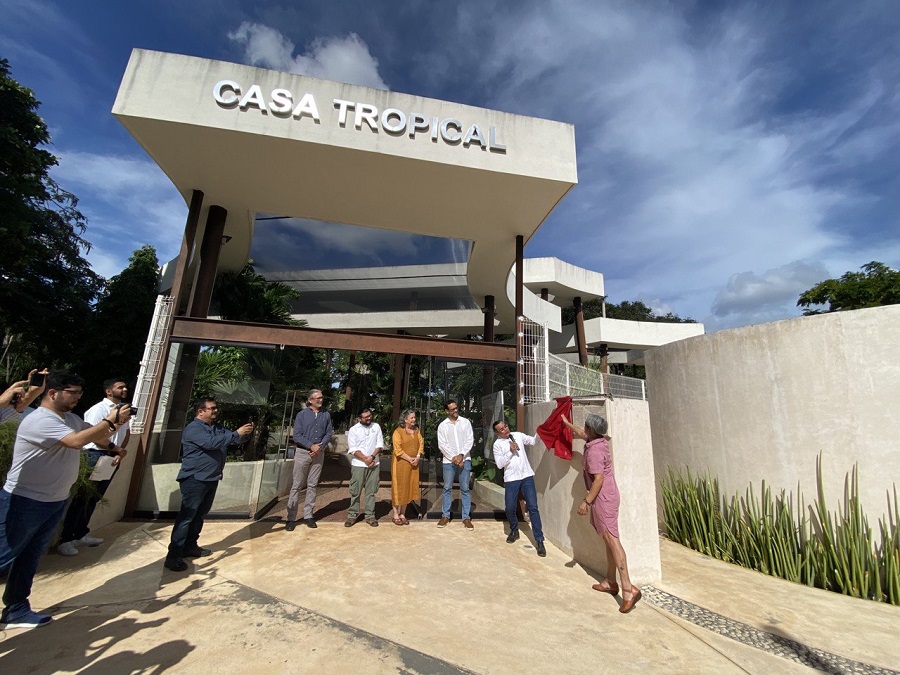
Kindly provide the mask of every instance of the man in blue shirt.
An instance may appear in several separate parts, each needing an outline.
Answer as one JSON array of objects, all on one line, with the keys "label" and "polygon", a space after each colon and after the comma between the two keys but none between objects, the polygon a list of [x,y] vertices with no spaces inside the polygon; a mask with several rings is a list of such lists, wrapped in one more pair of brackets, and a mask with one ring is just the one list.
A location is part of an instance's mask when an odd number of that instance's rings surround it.
[{"label": "man in blue shirt", "polygon": [[308,406],[299,412],[295,419],[293,435],[296,446],[293,469],[293,482],[288,501],[286,531],[294,531],[300,502],[304,503],[304,523],[311,528],[317,528],[313,515],[316,496],[316,490],[324,463],[324,448],[331,440],[333,433],[331,418],[328,412],[322,410],[323,396],[321,390],[313,389],[307,394]]},{"label": "man in blue shirt", "polygon": [[217,488],[222,476],[228,447],[245,442],[253,431],[253,423],[247,423],[235,431],[230,431],[215,422],[220,414],[215,398],[203,397],[194,404],[196,418],[185,426],[182,435],[182,467],[176,479],[180,485],[182,504],[174,525],[165,563],[166,568],[179,572],[188,569],[184,557],[199,557],[211,555],[210,549],[200,548],[198,541],[204,518],[211,509]]}]

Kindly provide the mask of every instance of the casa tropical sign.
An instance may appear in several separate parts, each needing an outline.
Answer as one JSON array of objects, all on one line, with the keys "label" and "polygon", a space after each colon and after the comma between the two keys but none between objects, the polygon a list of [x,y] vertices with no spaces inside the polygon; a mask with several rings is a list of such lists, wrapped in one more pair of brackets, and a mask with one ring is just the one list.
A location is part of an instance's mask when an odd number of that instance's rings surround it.
[{"label": "casa tropical sign", "polygon": [[[332,102],[334,118],[340,127],[361,130],[365,127],[376,133],[382,131],[390,136],[415,138],[419,136],[427,136],[433,141],[470,148],[474,146],[486,151],[505,154],[507,149],[498,139],[497,129],[491,126],[486,129],[478,123],[466,122],[453,118],[441,118],[414,111],[406,112],[396,108],[386,108],[380,111],[372,104],[335,98]],[[237,109],[243,112],[254,110],[282,118],[298,120],[308,118],[318,123],[322,123],[322,116],[313,93],[305,92],[297,98],[289,89],[275,88],[266,95],[258,84],[253,84],[245,89],[237,82],[230,80],[221,80],[214,85],[212,94],[217,104],[224,109]]]}]

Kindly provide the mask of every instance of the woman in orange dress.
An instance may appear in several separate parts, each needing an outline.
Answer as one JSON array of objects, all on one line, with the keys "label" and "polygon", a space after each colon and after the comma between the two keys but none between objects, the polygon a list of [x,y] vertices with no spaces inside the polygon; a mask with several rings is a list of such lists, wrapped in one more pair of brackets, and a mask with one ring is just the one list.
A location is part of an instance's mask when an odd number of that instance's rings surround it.
[{"label": "woman in orange dress", "polygon": [[398,525],[410,524],[405,515],[408,502],[420,500],[419,475],[419,463],[424,454],[424,440],[416,425],[416,413],[411,410],[404,410],[401,416],[400,425],[393,433],[392,440],[393,453],[392,458],[392,492],[393,522]]}]

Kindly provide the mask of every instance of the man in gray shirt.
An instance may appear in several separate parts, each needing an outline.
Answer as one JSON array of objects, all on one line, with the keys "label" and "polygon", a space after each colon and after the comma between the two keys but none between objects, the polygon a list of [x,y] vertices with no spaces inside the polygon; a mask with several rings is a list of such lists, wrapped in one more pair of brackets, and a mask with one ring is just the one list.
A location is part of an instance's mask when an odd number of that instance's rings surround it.
[{"label": "man in gray shirt", "polygon": [[28,600],[40,557],[51,539],[64,512],[71,488],[78,476],[81,449],[88,443],[102,441],[129,421],[130,407],[114,408],[98,423],[92,426],[71,412],[79,402],[83,391],[83,379],[77,375],[66,373],[52,373],[47,377],[45,395],[39,408],[23,419],[18,428],[11,467],[0,495],[0,569],[9,568],[0,621],[0,628],[29,628],[47,624],[52,618],[32,611]]},{"label": "man in gray shirt", "polygon": [[331,440],[333,433],[331,418],[327,411],[322,410],[323,396],[321,390],[313,389],[307,394],[308,406],[297,414],[294,425],[293,436],[296,446],[293,469],[293,482],[288,501],[286,531],[294,531],[300,502],[304,503],[304,523],[311,528],[317,528],[313,515],[316,496],[316,489],[321,475],[324,462],[324,448]]}]

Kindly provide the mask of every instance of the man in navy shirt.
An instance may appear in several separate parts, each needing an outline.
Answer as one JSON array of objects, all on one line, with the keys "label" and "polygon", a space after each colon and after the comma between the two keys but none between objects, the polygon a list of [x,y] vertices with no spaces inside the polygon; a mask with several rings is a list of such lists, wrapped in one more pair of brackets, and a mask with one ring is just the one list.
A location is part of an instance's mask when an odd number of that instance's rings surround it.
[{"label": "man in navy shirt", "polygon": [[321,410],[323,403],[322,390],[314,389],[307,394],[308,406],[299,412],[295,419],[293,435],[296,446],[293,469],[293,482],[287,506],[287,521],[285,529],[292,532],[295,528],[299,505],[303,501],[304,511],[303,521],[310,528],[317,528],[313,515],[316,496],[316,490],[324,463],[325,447],[331,440],[333,433],[331,418],[328,412]]},{"label": "man in navy shirt", "polygon": [[180,485],[182,504],[173,528],[165,567],[173,571],[184,571],[188,567],[183,557],[198,557],[210,555],[211,550],[199,547],[198,541],[205,517],[211,508],[219,482],[222,478],[227,449],[231,445],[241,444],[248,439],[253,430],[253,423],[247,423],[235,431],[230,431],[215,422],[220,414],[215,398],[203,397],[194,404],[196,418],[185,426],[182,435],[182,467],[176,479]]}]

